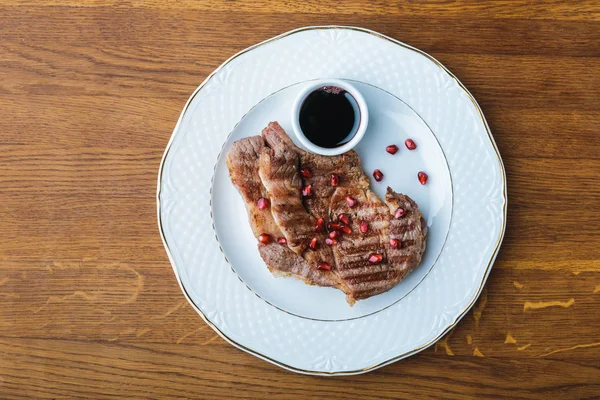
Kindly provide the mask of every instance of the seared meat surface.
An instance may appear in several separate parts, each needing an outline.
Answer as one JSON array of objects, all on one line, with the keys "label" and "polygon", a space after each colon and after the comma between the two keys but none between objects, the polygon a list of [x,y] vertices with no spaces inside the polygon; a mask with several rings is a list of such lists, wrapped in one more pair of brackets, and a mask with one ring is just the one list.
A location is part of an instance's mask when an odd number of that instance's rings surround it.
[{"label": "seared meat surface", "polygon": [[269,234],[276,238],[282,235],[270,212],[265,213],[258,209],[258,200],[261,198],[268,198],[267,192],[260,179],[258,172],[259,165],[258,161],[261,153],[266,148],[264,140],[261,136],[253,136],[234,142],[227,155],[226,160],[232,182],[243,198],[247,211],[251,227],[256,238],[263,233]]},{"label": "seared meat surface", "polygon": [[[420,263],[426,247],[427,225],[417,205],[410,197],[403,194],[398,194],[388,187],[385,197],[385,201],[392,216],[400,209],[404,210],[401,218],[392,218],[389,227],[385,232],[385,238],[388,260],[395,265],[400,273],[400,280],[414,270]],[[395,239],[399,241],[399,246],[393,249],[390,245],[390,239]]]},{"label": "seared meat surface", "polygon": [[[336,287],[344,292],[349,304],[389,290],[396,285],[418,266],[425,250],[427,230],[426,224],[415,202],[407,196],[395,192],[388,187],[384,202],[369,189],[369,180],[361,169],[359,156],[353,150],[339,156],[327,157],[308,153],[297,147],[277,122],[270,122],[261,135],[236,141],[227,155],[227,163],[232,181],[244,199],[253,231],[256,237],[264,233],[271,235],[275,241],[268,244],[259,244],[259,253],[273,274],[280,275],[292,275],[310,284]],[[259,210],[257,200],[262,197],[270,199],[270,208]],[[276,238],[285,238],[285,243],[278,243]],[[319,230],[318,219],[324,220]],[[337,179],[332,185],[332,173]],[[323,262],[331,269],[323,269]],[[333,239],[328,236],[334,230]]]},{"label": "seared meat surface", "polygon": [[270,147],[274,148],[283,147],[289,148],[298,154],[300,168],[309,172],[311,177],[304,178],[305,185],[311,185],[312,195],[304,199],[304,204],[308,212],[316,218],[326,217],[328,213],[330,200],[336,187],[331,185],[331,175],[335,174],[339,179],[338,186],[350,187],[364,189],[369,189],[369,180],[362,170],[358,154],[352,150],[341,155],[329,157],[306,152],[295,145],[280,125],[276,122],[271,122],[262,132],[263,137]]}]

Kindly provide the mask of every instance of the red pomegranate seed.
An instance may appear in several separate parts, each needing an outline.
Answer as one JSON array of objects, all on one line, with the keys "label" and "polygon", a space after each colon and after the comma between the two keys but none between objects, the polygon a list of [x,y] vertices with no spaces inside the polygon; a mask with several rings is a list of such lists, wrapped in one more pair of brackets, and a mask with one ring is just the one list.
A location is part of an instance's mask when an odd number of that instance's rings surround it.
[{"label": "red pomegranate seed", "polygon": [[405,210],[402,208],[398,208],[395,213],[395,218],[399,219],[400,218],[405,215]]},{"label": "red pomegranate seed", "polygon": [[326,238],[325,241],[326,244],[330,246],[336,245],[337,244],[337,240],[329,238]]},{"label": "red pomegranate seed", "polygon": [[302,188],[302,196],[304,197],[308,197],[310,196],[312,192],[312,188],[311,185],[306,185],[306,186]]},{"label": "red pomegranate seed", "polygon": [[350,224],[350,220],[349,216],[345,213],[340,213],[338,217],[338,220],[345,224]]},{"label": "red pomegranate seed", "polygon": [[383,174],[379,169],[375,169],[373,173],[373,176],[377,182],[380,182],[383,178],[384,175]]},{"label": "red pomegranate seed", "polygon": [[417,147],[416,143],[411,139],[409,138],[410,139],[406,139],[405,144],[406,147],[410,150],[415,150]]},{"label": "red pomegranate seed", "polygon": [[369,255],[368,262],[371,264],[377,264],[381,263],[383,259],[383,254],[373,253]]},{"label": "red pomegranate seed", "polygon": [[312,172],[308,169],[304,168],[306,169],[300,169],[300,173],[303,177],[308,179],[312,177],[313,176]]},{"label": "red pomegranate seed", "polygon": [[391,247],[394,248],[399,248],[400,244],[400,240],[398,239],[391,238],[389,242]]},{"label": "red pomegranate seed", "polygon": [[318,246],[318,241],[316,237],[312,239],[309,245],[309,248],[314,251],[317,250]]},{"label": "red pomegranate seed", "polygon": [[318,264],[317,269],[324,270],[331,270],[331,265],[329,263],[325,262],[322,262]]},{"label": "red pomegranate seed", "polygon": [[331,185],[333,186],[337,186],[339,183],[339,176],[335,174],[331,174]]},{"label": "red pomegranate seed", "polygon": [[269,207],[270,203],[269,199],[268,199],[261,197],[258,201],[257,203],[258,207],[259,210],[263,210]]},{"label": "red pomegranate seed", "polygon": [[418,171],[418,178],[419,182],[423,185],[425,185],[428,179],[428,175],[424,172],[420,171],[419,173]]},{"label": "red pomegranate seed", "polygon": [[369,225],[367,221],[362,221],[360,225],[360,231],[363,233],[367,233]]},{"label": "red pomegranate seed", "polygon": [[317,232],[318,233],[323,231],[324,229],[324,220],[323,218],[319,218],[316,223],[315,228],[315,232]]},{"label": "red pomegranate seed", "polygon": [[327,226],[329,232],[330,231],[338,231],[336,230],[340,229],[341,225],[340,223],[330,222],[329,222]]},{"label": "red pomegranate seed", "polygon": [[278,238],[277,241],[278,243],[283,245],[287,244],[287,242],[286,238],[282,237]]},{"label": "red pomegranate seed", "polygon": [[344,225],[341,228],[340,227],[341,231],[347,234],[348,234],[352,233],[352,230],[350,226]]},{"label": "red pomegranate seed", "polygon": [[333,231],[328,234],[330,235],[328,235],[330,239],[335,239],[339,236],[339,232],[337,231]]},{"label": "red pomegranate seed", "polygon": [[267,244],[271,243],[273,239],[271,235],[267,234],[262,234],[258,237],[258,241],[263,244]]},{"label": "red pomegranate seed", "polygon": [[394,145],[390,145],[386,147],[386,152],[393,155],[398,151],[398,146]]},{"label": "red pomegranate seed", "polygon": [[347,194],[346,199],[347,205],[352,208],[353,207],[356,205],[356,200],[350,196],[348,195]]}]

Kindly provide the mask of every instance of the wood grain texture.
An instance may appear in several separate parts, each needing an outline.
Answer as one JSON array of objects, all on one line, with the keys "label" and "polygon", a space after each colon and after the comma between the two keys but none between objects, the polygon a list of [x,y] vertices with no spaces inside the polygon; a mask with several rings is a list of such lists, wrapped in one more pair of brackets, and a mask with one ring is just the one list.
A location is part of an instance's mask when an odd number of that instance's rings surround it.
[{"label": "wood grain texture", "polygon": [[[597,398],[600,390],[600,45],[600,7],[597,1],[516,1],[454,2],[364,1],[328,2],[183,0],[178,2],[97,0],[0,1],[0,318],[0,398],[319,398]],[[181,294],[158,235],[155,216],[156,177],[160,158],[187,97],[210,72],[235,52],[299,25],[356,24],[376,30],[429,52],[454,72],[481,103],[506,166],[509,198],[507,234],[483,294],[469,314],[442,340],[422,353],[366,375],[334,378],[310,377],[289,373],[225,344],[195,313]]]}]

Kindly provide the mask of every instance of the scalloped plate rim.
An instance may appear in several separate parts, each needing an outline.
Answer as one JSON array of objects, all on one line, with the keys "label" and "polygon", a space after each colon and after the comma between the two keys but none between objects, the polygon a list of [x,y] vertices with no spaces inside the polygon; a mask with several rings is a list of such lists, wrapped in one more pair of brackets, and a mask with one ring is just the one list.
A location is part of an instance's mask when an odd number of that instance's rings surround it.
[{"label": "scalloped plate rim", "polygon": [[[478,103],[465,86],[460,82],[456,76],[431,55],[405,43],[372,30],[360,27],[336,25],[326,25],[322,26],[307,26],[294,29],[283,33],[246,48],[233,55],[207,76],[203,82],[192,93],[185,104],[164,151],[158,170],[156,199],[157,203],[157,221],[161,239],[177,281],[185,297],[192,307],[215,332],[231,345],[257,357],[287,370],[303,374],[321,376],[337,376],[362,374],[377,369],[415,354],[433,345],[458,323],[467,313],[475,303],[482,291],[496,259],[506,230],[507,207],[508,201],[505,168],[498,149],[486,119]],[[215,74],[237,57],[261,46],[300,32],[312,30],[329,30],[352,30],[373,35],[377,37],[418,53],[433,62],[454,80],[467,95],[475,107],[498,159],[502,182],[502,224],[494,250],[475,294],[462,311],[443,331],[426,343],[414,349],[371,366],[356,370],[348,371],[328,371],[306,370],[294,367],[264,355],[233,340],[223,333],[192,300],[182,282],[162,227],[161,210],[161,185],[164,165],[184,116],[193,99]]]}]

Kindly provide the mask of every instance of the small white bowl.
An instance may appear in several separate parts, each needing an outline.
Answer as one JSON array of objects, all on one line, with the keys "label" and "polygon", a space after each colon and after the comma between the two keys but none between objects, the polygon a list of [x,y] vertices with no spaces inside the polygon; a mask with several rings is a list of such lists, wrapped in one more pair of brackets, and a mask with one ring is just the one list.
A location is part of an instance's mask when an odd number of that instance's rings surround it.
[{"label": "small white bowl", "polygon": [[[345,81],[337,79],[324,79],[311,82],[299,93],[292,107],[292,115],[291,119],[294,133],[302,145],[309,151],[313,153],[328,156],[338,155],[347,152],[356,146],[363,137],[366,131],[369,119],[368,108],[363,96],[354,86]],[[349,141],[338,147],[332,148],[325,148],[312,143],[304,134],[300,126],[300,110],[306,99],[310,94],[317,90],[327,86],[333,86],[338,87],[346,91],[354,99],[358,120],[353,129],[354,133],[352,137]]]}]

